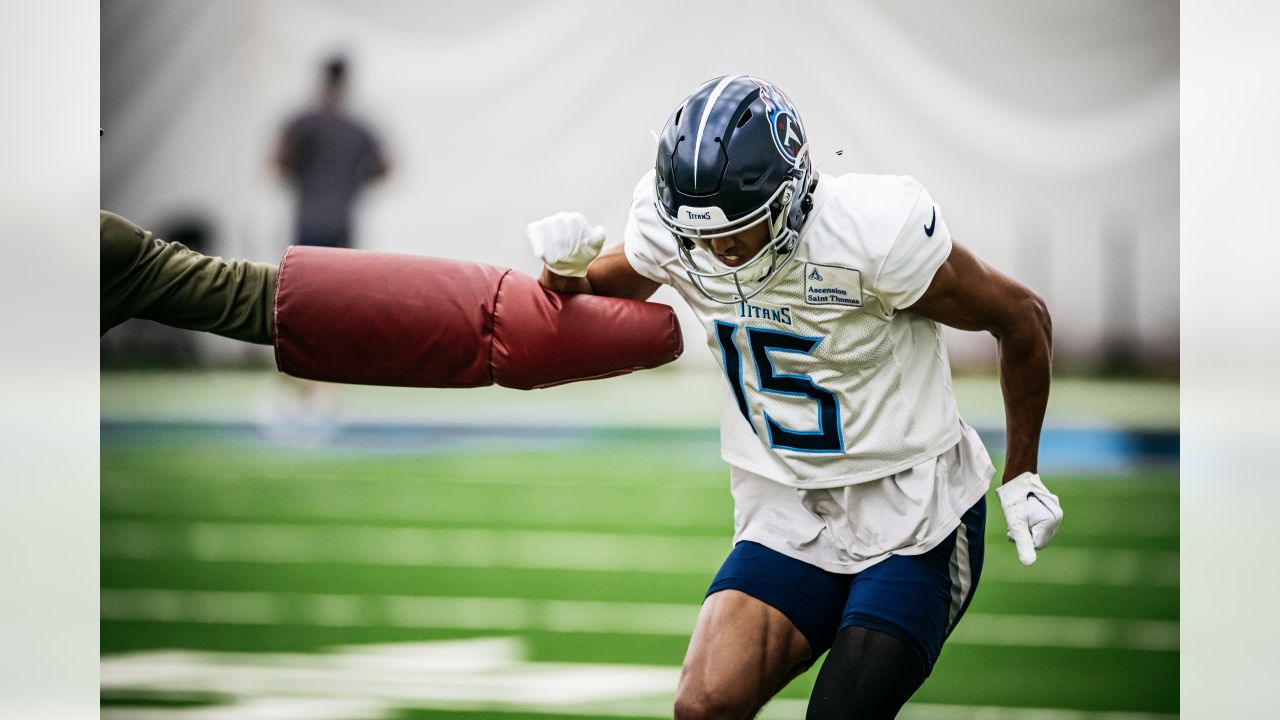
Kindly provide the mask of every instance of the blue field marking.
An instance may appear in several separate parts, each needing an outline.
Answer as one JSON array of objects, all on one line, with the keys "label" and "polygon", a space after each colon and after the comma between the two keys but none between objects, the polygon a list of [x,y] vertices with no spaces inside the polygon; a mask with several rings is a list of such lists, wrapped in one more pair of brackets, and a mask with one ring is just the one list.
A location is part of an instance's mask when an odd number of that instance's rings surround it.
[{"label": "blue field marking", "polygon": [[[103,448],[135,446],[173,446],[179,444],[245,444],[268,448],[293,448],[309,452],[400,454],[458,454],[462,453],[559,452],[598,445],[661,444],[666,452],[678,453],[684,458],[706,456],[709,463],[719,461],[719,428],[683,428],[498,425],[470,426],[436,424],[353,422],[332,424],[318,442],[287,442],[258,423],[123,421],[102,421],[101,438]],[[1181,448],[1177,431],[1135,431],[1107,428],[1049,428],[1043,430],[1039,457],[1041,472],[1125,472],[1141,466],[1176,466]],[[1003,430],[978,428],[982,440],[993,454],[1004,453]]]},{"label": "blue field marking", "polygon": [[[1176,467],[1179,458],[1180,446],[1179,434],[1174,431],[1135,431],[1106,428],[1050,428],[1042,430],[1039,458],[1040,470],[1050,472],[1125,472],[1137,467],[1171,465]],[[1004,431],[978,428],[979,434],[990,452],[1003,454],[1005,447]]]},{"label": "blue field marking", "polygon": [[678,453],[684,463],[691,453],[718,462],[719,428],[681,428],[501,425],[456,425],[420,423],[337,422],[309,434],[308,429],[271,427],[252,422],[213,422],[103,421],[100,426],[102,448],[142,447],[147,449],[235,444],[283,452],[282,459],[290,459],[290,450],[297,453],[366,454],[392,455],[499,454],[530,452],[563,452],[605,445],[662,445],[666,454]]}]

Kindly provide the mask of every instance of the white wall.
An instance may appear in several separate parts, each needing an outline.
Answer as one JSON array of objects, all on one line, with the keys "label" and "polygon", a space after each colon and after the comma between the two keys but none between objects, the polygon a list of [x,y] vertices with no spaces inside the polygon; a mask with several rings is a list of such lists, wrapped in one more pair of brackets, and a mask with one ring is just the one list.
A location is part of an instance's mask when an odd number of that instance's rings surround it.
[{"label": "white wall", "polygon": [[[394,176],[365,197],[357,228],[362,247],[464,258],[536,271],[522,234],[527,221],[561,209],[580,209],[620,238],[634,181],[653,161],[652,131],[694,86],[713,75],[746,72],[769,79],[787,91],[802,113],[819,159],[840,147],[846,152],[823,170],[914,174],[926,183],[959,239],[1044,294],[1054,312],[1059,360],[1085,362],[1097,357],[1108,331],[1136,336],[1149,359],[1176,359],[1178,324],[1178,3],[1150,1],[909,0],[773,2],[590,2],[586,0],[434,2],[104,0],[102,10],[102,204],[148,226],[193,208],[215,220],[221,254],[276,259],[291,235],[289,198],[266,161],[282,119],[314,97],[321,58],[338,48],[352,56],[352,108],[379,129],[394,164]],[[989,361],[990,339],[960,332],[950,336],[957,363]],[[697,327],[684,315],[690,349],[682,363],[712,363]],[[1116,243],[1132,243],[1132,261],[1115,254]]]}]

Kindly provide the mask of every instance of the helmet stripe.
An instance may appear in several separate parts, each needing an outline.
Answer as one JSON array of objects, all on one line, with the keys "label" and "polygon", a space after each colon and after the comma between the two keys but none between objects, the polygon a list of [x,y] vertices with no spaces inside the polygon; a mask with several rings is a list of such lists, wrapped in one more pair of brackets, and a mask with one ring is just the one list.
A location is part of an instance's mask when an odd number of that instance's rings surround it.
[{"label": "helmet stripe", "polygon": [[733,75],[722,78],[708,98],[704,106],[700,120],[695,141],[693,165],[694,174],[693,178],[694,186],[697,187],[697,171],[698,173],[700,147],[707,122],[710,114],[724,89],[741,75]]}]

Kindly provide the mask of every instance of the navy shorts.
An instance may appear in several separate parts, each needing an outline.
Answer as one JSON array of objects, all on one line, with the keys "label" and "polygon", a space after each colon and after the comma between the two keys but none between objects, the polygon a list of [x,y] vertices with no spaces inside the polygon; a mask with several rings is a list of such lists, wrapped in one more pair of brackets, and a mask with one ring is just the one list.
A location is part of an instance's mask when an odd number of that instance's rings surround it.
[{"label": "navy shorts", "polygon": [[961,525],[941,543],[921,555],[892,556],[856,574],[832,573],[747,540],[734,546],[706,594],[735,589],[758,599],[782,612],[808,639],[814,660],[831,647],[837,632],[846,627],[858,626],[889,634],[908,644],[920,661],[926,676],[932,671],[943,644],[968,607],[982,572],[986,507],[984,496],[963,515]]}]

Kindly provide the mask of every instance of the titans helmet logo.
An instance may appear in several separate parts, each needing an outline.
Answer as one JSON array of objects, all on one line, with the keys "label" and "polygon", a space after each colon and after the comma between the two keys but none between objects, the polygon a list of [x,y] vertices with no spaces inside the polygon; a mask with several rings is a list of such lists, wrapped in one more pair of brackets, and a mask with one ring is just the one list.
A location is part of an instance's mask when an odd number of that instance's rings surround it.
[{"label": "titans helmet logo", "polygon": [[804,143],[803,129],[793,115],[784,111],[777,111],[771,114],[773,139],[780,153],[791,163],[795,163]]},{"label": "titans helmet logo", "polygon": [[750,79],[760,88],[760,97],[766,107],[775,145],[782,156],[792,163],[796,162],[799,153],[805,142],[805,134],[794,107],[789,100],[776,86],[754,77]]}]

